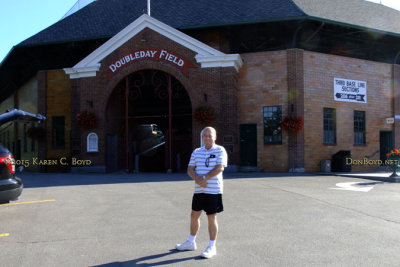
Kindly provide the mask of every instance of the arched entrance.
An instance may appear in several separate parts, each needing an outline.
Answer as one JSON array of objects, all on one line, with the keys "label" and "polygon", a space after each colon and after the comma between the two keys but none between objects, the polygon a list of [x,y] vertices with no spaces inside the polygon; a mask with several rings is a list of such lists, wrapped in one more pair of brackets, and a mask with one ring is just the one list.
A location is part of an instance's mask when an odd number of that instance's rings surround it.
[{"label": "arched entrance", "polygon": [[[107,137],[107,155],[118,154],[117,168],[122,169],[151,172],[176,171],[184,171],[189,160],[192,147],[192,108],[190,98],[182,84],[175,78],[169,74],[158,70],[141,70],[127,76],[117,84],[109,99],[106,111],[107,125],[106,129]],[[111,157],[106,163],[109,170],[114,169]]]}]

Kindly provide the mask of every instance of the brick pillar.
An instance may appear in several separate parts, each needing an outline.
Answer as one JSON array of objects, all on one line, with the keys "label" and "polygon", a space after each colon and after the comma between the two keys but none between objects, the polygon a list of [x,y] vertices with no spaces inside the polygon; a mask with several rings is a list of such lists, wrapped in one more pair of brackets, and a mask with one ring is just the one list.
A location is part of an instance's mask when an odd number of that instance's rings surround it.
[{"label": "brick pillar", "polygon": [[80,110],[80,79],[71,79],[71,157],[79,157],[81,152],[80,131],[80,130],[79,126],[75,117],[76,115]]},{"label": "brick pillar", "polygon": [[229,165],[235,165],[239,164],[239,152],[238,141],[239,137],[238,128],[237,118],[238,110],[238,84],[237,71],[233,68],[221,68],[220,71],[221,85],[219,91],[220,95],[221,111],[219,125],[219,130],[220,129],[218,134],[220,138],[219,142],[227,149]]},{"label": "brick pillar", "polygon": [[[304,120],[304,74],[303,55],[304,51],[300,49],[289,49],[287,51],[288,95],[288,116],[301,116]],[[288,144],[288,148],[289,172],[304,172],[304,129],[297,133],[289,133]]]},{"label": "brick pillar", "polygon": [[400,145],[400,118],[396,118],[396,116],[400,116],[400,65],[395,64],[394,66],[393,64],[393,71],[392,75],[393,79],[393,103],[394,107],[393,110],[395,119],[394,126],[394,147],[398,148]]}]

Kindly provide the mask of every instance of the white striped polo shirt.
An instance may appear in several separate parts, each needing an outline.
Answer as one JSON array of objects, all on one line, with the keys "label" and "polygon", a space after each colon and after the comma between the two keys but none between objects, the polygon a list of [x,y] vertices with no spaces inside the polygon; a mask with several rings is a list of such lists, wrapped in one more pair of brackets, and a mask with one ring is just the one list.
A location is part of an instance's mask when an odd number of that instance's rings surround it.
[{"label": "white striped polo shirt", "polygon": [[[211,148],[207,150],[205,146],[195,149],[192,154],[190,159],[189,166],[195,166],[195,172],[200,176],[206,175],[210,171],[217,165],[223,165],[225,168],[227,165],[227,154],[225,149],[221,146],[214,144]],[[201,187],[195,182],[195,193],[219,194],[223,194],[223,176],[222,172],[217,175],[207,180],[207,187]]]}]

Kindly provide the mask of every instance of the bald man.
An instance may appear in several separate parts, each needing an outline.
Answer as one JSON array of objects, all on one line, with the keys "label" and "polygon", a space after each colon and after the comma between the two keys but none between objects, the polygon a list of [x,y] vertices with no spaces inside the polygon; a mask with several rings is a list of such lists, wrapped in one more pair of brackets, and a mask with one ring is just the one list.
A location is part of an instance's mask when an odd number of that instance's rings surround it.
[{"label": "bald man", "polygon": [[206,127],[201,132],[202,146],[194,150],[191,156],[187,171],[188,175],[195,181],[195,189],[192,201],[192,207],[190,225],[190,233],[188,238],[184,243],[176,245],[176,249],[181,251],[190,250],[196,250],[197,246],[195,241],[200,225],[199,219],[202,211],[205,211],[208,219],[208,228],[210,240],[208,246],[201,256],[205,258],[210,258],[216,255],[216,241],[218,233],[217,213],[223,212],[222,192],[223,194],[223,171],[227,164],[227,154],[225,149],[215,143],[217,137],[216,130],[211,127]]}]

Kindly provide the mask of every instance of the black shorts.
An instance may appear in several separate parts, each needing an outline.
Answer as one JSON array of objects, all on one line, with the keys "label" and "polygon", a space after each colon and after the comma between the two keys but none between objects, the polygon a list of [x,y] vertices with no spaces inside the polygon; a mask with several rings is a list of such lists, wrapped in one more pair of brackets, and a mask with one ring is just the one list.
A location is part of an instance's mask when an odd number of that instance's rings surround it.
[{"label": "black shorts", "polygon": [[192,210],[197,211],[205,210],[203,211],[205,211],[207,215],[218,213],[223,211],[223,209],[222,194],[212,194],[198,193],[193,195],[192,206]]}]

